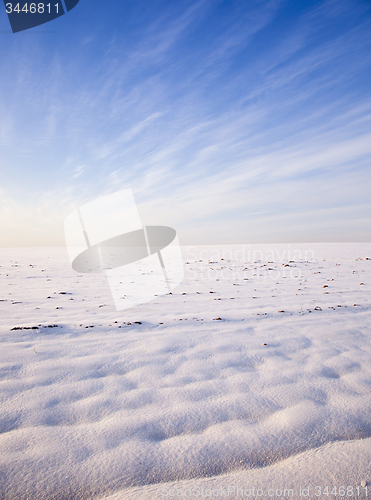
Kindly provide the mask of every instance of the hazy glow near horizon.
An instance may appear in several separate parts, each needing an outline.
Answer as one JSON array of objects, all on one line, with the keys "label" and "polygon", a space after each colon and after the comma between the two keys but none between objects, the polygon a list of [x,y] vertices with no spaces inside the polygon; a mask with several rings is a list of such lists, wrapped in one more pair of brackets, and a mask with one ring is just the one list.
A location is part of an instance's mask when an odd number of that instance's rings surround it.
[{"label": "hazy glow near horizon", "polygon": [[167,225],[177,230],[181,244],[336,241],[371,241],[370,172],[371,134],[371,4],[365,0],[288,1],[154,0],[107,2],[82,0],[70,13],[42,26],[13,35],[4,9],[0,7],[0,174],[0,246],[64,245],[63,219],[77,207],[104,194],[131,187],[144,225]]}]

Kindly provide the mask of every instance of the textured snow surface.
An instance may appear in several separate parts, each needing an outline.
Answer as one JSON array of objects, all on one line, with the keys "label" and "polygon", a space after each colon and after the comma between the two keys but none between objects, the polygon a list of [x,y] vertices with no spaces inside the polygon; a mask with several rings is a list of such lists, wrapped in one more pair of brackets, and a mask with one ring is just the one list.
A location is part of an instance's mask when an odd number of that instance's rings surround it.
[{"label": "textured snow surface", "polygon": [[169,495],[169,488],[249,485],[266,489],[271,485],[312,486],[310,498],[316,498],[313,483],[360,486],[360,499],[365,493],[359,482],[366,480],[371,456],[371,345],[370,320],[371,244],[305,244],[183,248],[186,278],[173,294],[154,298],[153,302],[117,313],[104,276],[80,275],[71,270],[65,249],[0,249],[0,402],[0,500],[50,499],[141,498],[162,498]]}]

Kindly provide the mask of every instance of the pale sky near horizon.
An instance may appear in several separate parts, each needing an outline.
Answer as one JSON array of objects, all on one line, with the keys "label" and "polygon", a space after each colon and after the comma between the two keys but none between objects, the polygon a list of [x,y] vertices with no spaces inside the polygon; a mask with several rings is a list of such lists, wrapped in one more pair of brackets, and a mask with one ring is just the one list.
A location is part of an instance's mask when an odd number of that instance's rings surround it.
[{"label": "pale sky near horizon", "polygon": [[0,5],[0,243],[2,247],[64,245],[63,220],[75,208],[102,195],[131,187],[144,224],[167,225],[177,230],[181,244],[371,241],[371,4],[369,0],[332,0],[310,1],[276,0],[137,0],[83,0],[67,14],[43,26],[12,34],[4,6]]}]

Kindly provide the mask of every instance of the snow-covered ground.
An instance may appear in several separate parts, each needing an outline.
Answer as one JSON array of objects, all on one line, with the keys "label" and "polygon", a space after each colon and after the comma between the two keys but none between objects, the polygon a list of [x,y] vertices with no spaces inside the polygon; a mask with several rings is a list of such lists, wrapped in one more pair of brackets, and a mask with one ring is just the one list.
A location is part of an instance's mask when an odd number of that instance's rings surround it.
[{"label": "snow-covered ground", "polygon": [[155,298],[152,302],[117,313],[105,277],[77,274],[71,269],[65,248],[0,249],[0,404],[0,500],[147,499],[179,497],[220,498],[364,498],[371,497],[371,334],[370,324],[371,244],[243,245],[212,247],[182,247],[186,278],[173,294]]}]

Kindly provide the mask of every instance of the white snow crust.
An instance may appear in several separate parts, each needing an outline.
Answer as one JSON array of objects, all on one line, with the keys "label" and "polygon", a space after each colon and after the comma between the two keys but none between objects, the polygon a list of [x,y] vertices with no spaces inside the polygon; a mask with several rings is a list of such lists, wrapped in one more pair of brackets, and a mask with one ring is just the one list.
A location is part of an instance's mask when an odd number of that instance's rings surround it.
[{"label": "white snow crust", "polygon": [[240,492],[260,488],[265,495],[250,494],[250,498],[269,498],[268,489],[287,488],[293,488],[294,498],[304,498],[299,488],[310,487],[308,498],[319,498],[314,487],[353,486],[353,496],[345,494],[346,499],[371,497],[371,334],[370,329],[371,247],[367,244],[245,245],[182,248],[185,265],[185,281],[170,295],[154,297],[154,301],[117,313],[104,275],[80,275],[71,269],[65,248],[0,249],[0,500],[149,499],[172,497],[209,497],[230,498],[248,498]]}]

